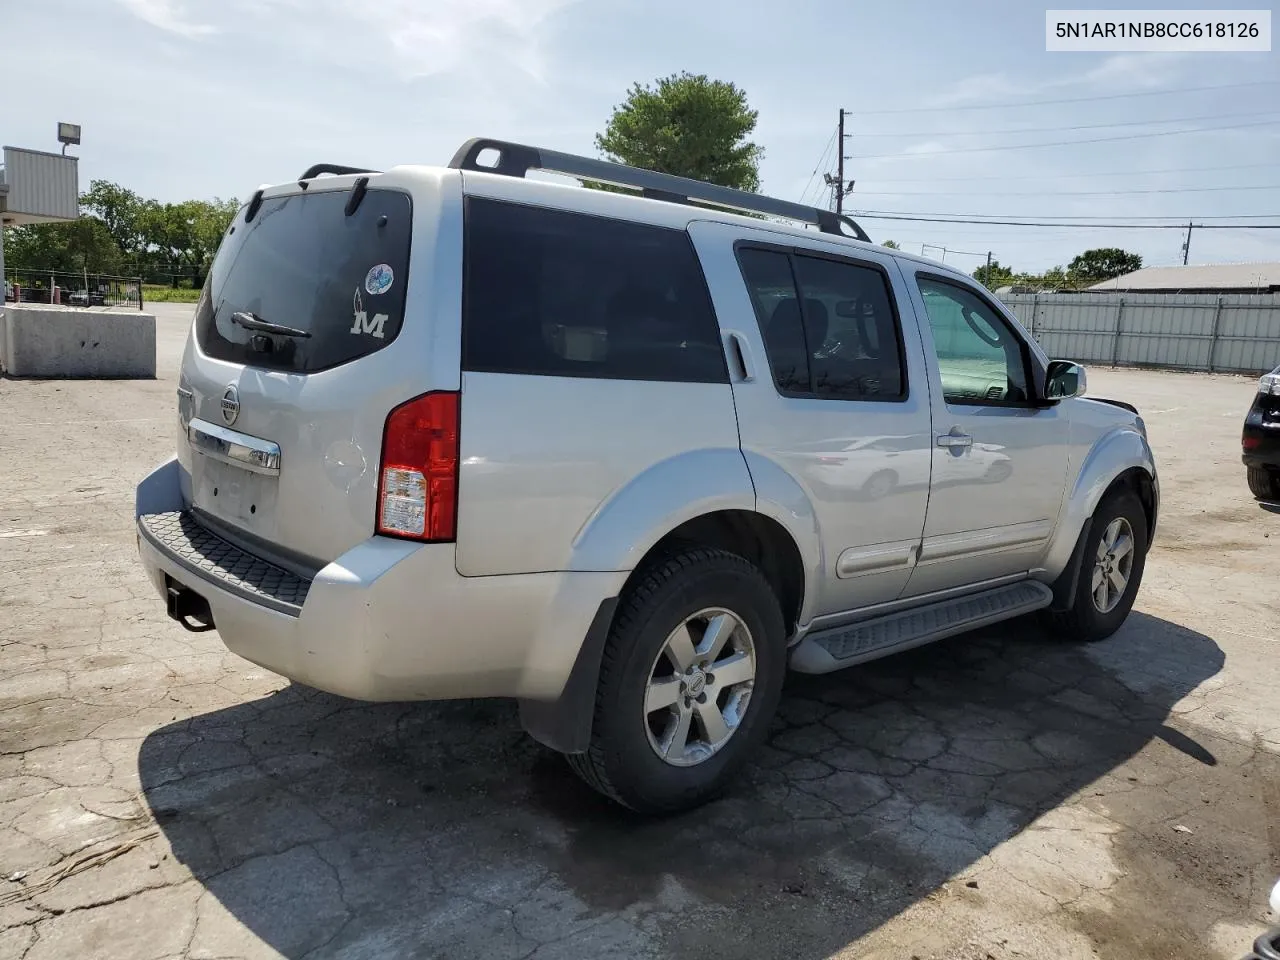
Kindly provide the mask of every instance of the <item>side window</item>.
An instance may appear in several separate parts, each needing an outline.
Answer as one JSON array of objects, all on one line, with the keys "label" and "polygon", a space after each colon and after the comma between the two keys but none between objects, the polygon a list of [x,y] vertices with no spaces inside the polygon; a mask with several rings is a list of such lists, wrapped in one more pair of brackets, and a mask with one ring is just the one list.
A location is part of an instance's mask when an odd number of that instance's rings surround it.
[{"label": "side window", "polygon": [[939,364],[945,400],[958,403],[1008,402],[1021,404],[1029,399],[1027,375],[1022,342],[1004,320],[975,294],[958,285],[920,277],[918,283],[927,311]]},{"label": "side window", "polygon": [[719,330],[697,257],[684,231],[478,198],[467,199],[465,215],[463,324],[463,368],[472,371],[611,379],[728,383],[728,376]]},{"label": "side window", "polygon": [[765,345],[768,360],[777,390],[784,395],[810,395],[812,391],[808,351],[789,256],[784,253],[755,248],[745,248],[738,251],[739,263],[750,294]]},{"label": "side window", "polygon": [[814,390],[821,397],[889,401],[905,398],[901,343],[886,277],[873,267],[797,255],[793,260],[808,334]]},{"label": "side window", "polygon": [[777,389],[784,395],[852,400],[897,401],[906,397],[906,384],[898,325],[886,277],[875,267],[750,247],[739,250],[739,262],[756,312]]}]

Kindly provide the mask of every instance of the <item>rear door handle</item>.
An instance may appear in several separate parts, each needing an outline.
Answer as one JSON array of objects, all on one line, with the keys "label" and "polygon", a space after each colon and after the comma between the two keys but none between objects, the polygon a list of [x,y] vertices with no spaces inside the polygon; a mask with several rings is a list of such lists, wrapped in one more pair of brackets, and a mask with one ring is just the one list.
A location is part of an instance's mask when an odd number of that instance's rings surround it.
[{"label": "rear door handle", "polygon": [[970,447],[973,441],[971,436],[956,434],[947,434],[937,437],[937,446],[947,448],[961,448]]},{"label": "rear door handle", "polygon": [[731,331],[726,334],[727,347],[731,358],[731,363],[737,366],[738,370],[736,371],[742,382],[752,382],[754,378],[753,360],[750,348],[744,336],[736,331]]}]

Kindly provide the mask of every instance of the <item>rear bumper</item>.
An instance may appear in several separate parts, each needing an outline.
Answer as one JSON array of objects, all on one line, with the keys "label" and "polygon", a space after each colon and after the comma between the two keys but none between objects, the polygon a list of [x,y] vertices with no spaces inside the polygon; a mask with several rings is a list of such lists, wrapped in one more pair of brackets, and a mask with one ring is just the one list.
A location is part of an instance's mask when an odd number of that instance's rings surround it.
[{"label": "rear bumper", "polygon": [[1243,442],[1242,461],[1247,467],[1280,469],[1280,427],[1246,424],[1243,433]]},{"label": "rear bumper", "polygon": [[185,550],[155,517],[158,512],[174,517],[182,482],[180,465],[170,460],[140,485],[137,510],[139,551],[144,568],[162,597],[174,586],[194,592],[207,603],[215,626],[229,650],[278,674],[325,691],[361,700],[416,700],[498,696],[550,701],[560,695],[601,600],[620,591],[626,573],[565,572],[465,578],[457,574],[453,544],[421,544],[373,536],[321,569],[303,590],[260,570],[249,569],[256,559],[234,547],[210,561],[208,545]]}]

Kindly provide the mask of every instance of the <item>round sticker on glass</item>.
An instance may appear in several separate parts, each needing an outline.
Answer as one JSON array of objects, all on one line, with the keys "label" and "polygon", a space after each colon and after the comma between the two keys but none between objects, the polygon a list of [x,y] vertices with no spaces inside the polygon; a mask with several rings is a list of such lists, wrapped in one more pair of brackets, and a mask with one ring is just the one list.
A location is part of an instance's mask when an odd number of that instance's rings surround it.
[{"label": "round sticker on glass", "polygon": [[382,263],[370,268],[365,278],[365,289],[371,295],[379,295],[385,293],[392,287],[394,280],[393,270],[388,264]]}]

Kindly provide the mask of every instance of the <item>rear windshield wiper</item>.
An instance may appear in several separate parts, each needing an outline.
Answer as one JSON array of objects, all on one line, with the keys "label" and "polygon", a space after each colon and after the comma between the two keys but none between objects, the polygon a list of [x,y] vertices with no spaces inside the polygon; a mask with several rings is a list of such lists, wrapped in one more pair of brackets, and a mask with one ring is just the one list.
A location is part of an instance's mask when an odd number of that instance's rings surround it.
[{"label": "rear windshield wiper", "polygon": [[232,312],[231,320],[245,329],[294,338],[310,338],[314,335],[309,331],[273,323],[260,318],[251,312]]}]

